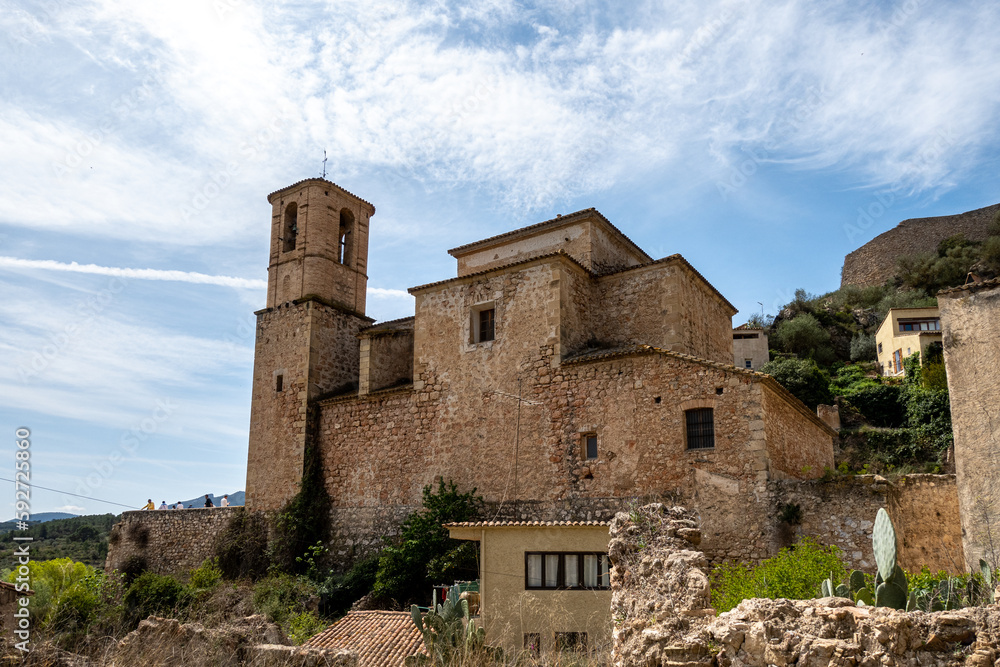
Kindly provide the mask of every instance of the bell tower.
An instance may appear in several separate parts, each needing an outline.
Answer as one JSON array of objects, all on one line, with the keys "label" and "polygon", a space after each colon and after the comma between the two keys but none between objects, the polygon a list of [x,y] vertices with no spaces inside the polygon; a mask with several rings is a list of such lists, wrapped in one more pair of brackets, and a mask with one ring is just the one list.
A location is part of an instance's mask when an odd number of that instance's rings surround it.
[{"label": "bell tower", "polygon": [[365,315],[369,221],[375,210],[373,205],[325,179],[308,179],[269,194],[268,201],[272,205],[266,309],[256,312],[257,318],[247,478],[246,506],[254,510],[279,510],[297,491],[302,474],[306,447],[311,438],[310,404],[322,396],[357,391],[360,361],[358,333],[374,321]]}]

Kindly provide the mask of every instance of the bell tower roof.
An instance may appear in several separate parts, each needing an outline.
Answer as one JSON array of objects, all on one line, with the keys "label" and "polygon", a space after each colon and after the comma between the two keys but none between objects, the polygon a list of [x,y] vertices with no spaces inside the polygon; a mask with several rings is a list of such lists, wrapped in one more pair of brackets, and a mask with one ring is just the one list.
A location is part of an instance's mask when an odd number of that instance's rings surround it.
[{"label": "bell tower roof", "polygon": [[270,193],[267,197],[268,202],[273,204],[273,201],[277,196],[285,194],[298,189],[303,186],[310,185],[314,185],[332,188],[342,195],[352,199],[356,202],[365,206],[369,209],[368,216],[374,215],[375,211],[375,206],[369,202],[348,191],[331,181],[321,178],[305,179]]}]

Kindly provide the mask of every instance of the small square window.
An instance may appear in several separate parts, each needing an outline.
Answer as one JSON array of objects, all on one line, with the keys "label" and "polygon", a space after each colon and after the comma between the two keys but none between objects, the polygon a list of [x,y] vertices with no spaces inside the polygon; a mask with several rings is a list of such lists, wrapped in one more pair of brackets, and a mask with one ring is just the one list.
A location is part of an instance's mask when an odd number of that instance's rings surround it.
[{"label": "small square window", "polygon": [[598,453],[597,438],[596,434],[586,434],[583,436],[584,452],[584,458],[587,460],[598,459]]},{"label": "small square window", "polygon": [[752,359],[745,359],[745,368],[748,369],[752,369]]}]

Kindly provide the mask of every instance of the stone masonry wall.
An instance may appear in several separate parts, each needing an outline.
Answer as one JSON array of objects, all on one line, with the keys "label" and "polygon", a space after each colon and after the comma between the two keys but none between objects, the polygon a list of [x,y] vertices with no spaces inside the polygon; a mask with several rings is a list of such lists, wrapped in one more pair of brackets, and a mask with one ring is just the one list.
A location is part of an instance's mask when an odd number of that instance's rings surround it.
[{"label": "stone masonry wall", "polygon": [[949,386],[959,503],[961,508],[965,558],[971,567],[984,557],[996,566],[1000,561],[1000,279],[965,288],[945,291],[938,295],[943,333],[944,354]]},{"label": "stone masonry wall", "polygon": [[697,548],[702,538],[694,515],[682,508],[651,505],[618,514],[610,524],[610,543],[613,633],[612,664],[616,667],[763,667],[767,665],[796,665],[800,667],[858,666],[865,667],[956,666],[1000,667],[1000,607],[994,605],[934,613],[904,612],[884,608],[858,607],[843,597],[812,600],[745,600],[734,609],[716,616],[711,600],[704,556]]},{"label": "stone masonry wall", "polygon": [[246,511],[243,507],[197,508],[178,510],[130,511],[123,513],[121,519],[113,526],[109,541],[109,549],[104,570],[121,569],[130,558],[135,557],[143,559],[148,570],[160,574],[169,574],[186,578],[192,570],[200,566],[205,559],[212,556],[216,536],[226,528],[236,513]]},{"label": "stone masonry wall", "polygon": [[895,274],[897,259],[902,256],[923,252],[936,252],[939,243],[950,236],[961,233],[969,240],[983,240],[994,217],[1000,209],[999,204],[956,215],[904,220],[894,228],[881,234],[871,241],[845,256],[841,285],[873,286],[882,284]]}]

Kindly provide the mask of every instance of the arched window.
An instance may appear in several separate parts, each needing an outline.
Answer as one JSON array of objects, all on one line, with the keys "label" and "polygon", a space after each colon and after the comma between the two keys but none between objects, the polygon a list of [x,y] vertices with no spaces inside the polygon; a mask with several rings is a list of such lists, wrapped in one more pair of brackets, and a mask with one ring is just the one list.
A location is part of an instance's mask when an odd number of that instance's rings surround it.
[{"label": "arched window", "polygon": [[294,250],[296,246],[296,239],[298,231],[297,224],[297,204],[293,202],[288,205],[285,210],[283,231],[282,235],[283,247],[283,252],[288,252]]},{"label": "arched window", "polygon": [[338,240],[339,244],[338,253],[338,261],[342,263],[347,263],[351,261],[353,248],[353,241],[354,215],[347,209],[342,209],[340,213],[340,220]]}]

